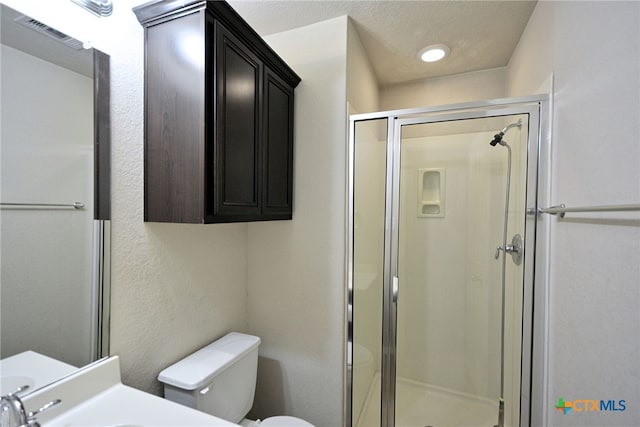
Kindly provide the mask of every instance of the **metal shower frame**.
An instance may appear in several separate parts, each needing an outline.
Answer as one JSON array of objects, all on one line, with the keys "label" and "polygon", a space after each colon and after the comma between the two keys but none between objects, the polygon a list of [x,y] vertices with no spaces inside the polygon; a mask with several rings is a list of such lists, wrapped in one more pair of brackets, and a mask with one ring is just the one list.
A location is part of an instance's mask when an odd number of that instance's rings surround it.
[{"label": "metal shower frame", "polygon": [[548,95],[508,98],[433,107],[387,111],[349,116],[347,200],[347,258],[345,275],[347,284],[346,335],[345,427],[351,427],[354,422],[352,405],[353,357],[353,320],[354,192],[354,174],[356,122],[387,119],[385,198],[385,248],[384,259],[383,304],[381,387],[381,427],[393,427],[395,423],[395,404],[397,308],[398,223],[399,201],[393,199],[394,189],[399,187],[400,143],[402,126],[407,125],[494,117],[522,114],[529,114],[529,131],[527,147],[527,182],[525,230],[524,287],[522,321],[522,359],[520,417],[520,426],[543,425],[547,414],[547,319],[549,243],[550,220],[548,215],[540,215],[539,207],[548,206],[550,197],[551,151],[550,147],[551,101]]}]

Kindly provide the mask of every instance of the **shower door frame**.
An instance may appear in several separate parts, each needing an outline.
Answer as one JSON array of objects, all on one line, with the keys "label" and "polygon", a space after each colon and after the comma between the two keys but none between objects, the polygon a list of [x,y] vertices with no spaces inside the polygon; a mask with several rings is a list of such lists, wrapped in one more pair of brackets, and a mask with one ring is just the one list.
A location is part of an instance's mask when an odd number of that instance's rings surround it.
[{"label": "shower door frame", "polygon": [[527,176],[525,234],[524,285],[522,320],[522,353],[520,399],[520,426],[543,425],[546,413],[545,403],[547,399],[546,341],[547,331],[546,311],[549,244],[549,219],[538,215],[538,206],[549,204],[550,158],[550,103],[548,95],[509,98],[443,106],[352,115],[349,121],[347,212],[347,260],[346,264],[347,298],[347,366],[346,373],[345,426],[350,427],[354,424],[352,403],[353,359],[353,305],[354,287],[353,278],[354,238],[355,128],[357,122],[387,119],[385,191],[385,215],[382,325],[381,374],[381,427],[393,427],[395,423],[396,346],[397,318],[398,280],[398,243],[399,199],[401,130],[404,125],[421,124],[525,114],[529,116],[527,144]]}]

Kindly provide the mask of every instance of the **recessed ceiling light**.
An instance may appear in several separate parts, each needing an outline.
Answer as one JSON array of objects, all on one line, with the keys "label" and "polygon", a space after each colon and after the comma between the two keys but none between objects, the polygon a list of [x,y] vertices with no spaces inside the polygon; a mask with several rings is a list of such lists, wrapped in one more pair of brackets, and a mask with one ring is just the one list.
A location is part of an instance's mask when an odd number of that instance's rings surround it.
[{"label": "recessed ceiling light", "polygon": [[418,57],[425,62],[435,62],[440,60],[446,57],[450,52],[449,47],[443,44],[434,44],[436,45],[431,45],[424,48],[418,53]]}]

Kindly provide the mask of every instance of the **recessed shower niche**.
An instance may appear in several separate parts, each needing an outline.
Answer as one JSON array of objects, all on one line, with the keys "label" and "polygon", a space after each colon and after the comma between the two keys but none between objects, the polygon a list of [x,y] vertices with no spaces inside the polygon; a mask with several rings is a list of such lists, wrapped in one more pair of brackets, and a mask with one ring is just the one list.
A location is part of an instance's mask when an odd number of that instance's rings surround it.
[{"label": "recessed shower niche", "polygon": [[444,217],[445,186],[445,168],[422,168],[418,170],[418,217]]}]

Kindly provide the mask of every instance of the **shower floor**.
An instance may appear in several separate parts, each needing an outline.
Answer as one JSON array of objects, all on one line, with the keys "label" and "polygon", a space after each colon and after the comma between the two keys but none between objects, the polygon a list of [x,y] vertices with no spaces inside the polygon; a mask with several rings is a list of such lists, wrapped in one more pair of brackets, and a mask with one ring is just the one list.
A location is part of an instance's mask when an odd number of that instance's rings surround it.
[{"label": "shower floor", "polygon": [[[410,380],[399,377],[396,387],[396,427],[492,427],[497,424],[498,408],[497,400],[493,401],[489,399]],[[376,373],[356,426],[357,427],[375,427],[380,425],[380,376]]]}]

